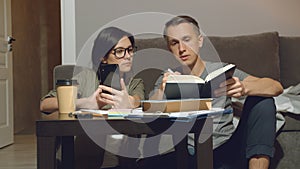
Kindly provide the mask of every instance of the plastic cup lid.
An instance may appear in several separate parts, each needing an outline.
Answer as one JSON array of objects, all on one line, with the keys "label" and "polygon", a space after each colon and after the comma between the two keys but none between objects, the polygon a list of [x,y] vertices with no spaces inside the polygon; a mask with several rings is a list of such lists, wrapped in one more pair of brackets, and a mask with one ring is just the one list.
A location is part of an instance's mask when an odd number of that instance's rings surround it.
[{"label": "plastic cup lid", "polygon": [[60,79],[56,81],[56,85],[59,86],[67,86],[78,85],[78,84],[77,80],[65,79]]}]

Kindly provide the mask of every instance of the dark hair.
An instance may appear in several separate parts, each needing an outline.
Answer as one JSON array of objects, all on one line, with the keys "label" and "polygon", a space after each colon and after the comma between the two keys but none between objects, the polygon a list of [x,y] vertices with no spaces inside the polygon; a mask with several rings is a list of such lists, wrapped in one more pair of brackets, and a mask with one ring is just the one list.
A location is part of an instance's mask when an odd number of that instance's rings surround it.
[{"label": "dark hair", "polygon": [[167,28],[171,26],[176,26],[182,23],[187,23],[192,24],[194,29],[198,36],[199,34],[200,36],[200,28],[198,23],[195,19],[190,16],[185,15],[182,15],[174,17],[172,19],[167,22],[166,23],[165,25],[163,34],[164,38],[167,38]]},{"label": "dark hair", "polygon": [[109,52],[114,48],[119,41],[121,39],[125,36],[128,37],[133,47],[134,45],[135,47],[135,43],[133,35],[127,32],[115,27],[107,27],[100,32],[97,37],[94,41],[94,44],[92,50],[92,57],[93,69],[97,71],[99,65],[103,58],[109,57],[108,56]]}]

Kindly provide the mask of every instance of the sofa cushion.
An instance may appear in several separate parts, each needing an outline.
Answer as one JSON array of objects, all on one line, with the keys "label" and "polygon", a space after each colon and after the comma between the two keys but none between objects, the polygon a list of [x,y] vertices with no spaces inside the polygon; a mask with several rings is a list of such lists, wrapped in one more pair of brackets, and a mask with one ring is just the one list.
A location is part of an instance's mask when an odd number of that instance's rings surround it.
[{"label": "sofa cushion", "polygon": [[281,113],[284,115],[285,120],[285,124],[283,128],[282,127],[282,131],[296,131],[300,132],[300,116],[299,114],[295,114],[286,112]]},{"label": "sofa cushion", "polygon": [[280,53],[281,81],[282,83],[285,88],[290,86],[291,85],[295,85],[299,83],[300,83],[299,69],[300,57],[300,37],[280,37]]},{"label": "sofa cushion", "polygon": [[136,43],[135,41],[138,50],[141,50],[150,48],[154,48],[168,50],[166,42],[164,38],[157,37],[157,38],[140,39],[136,39]]},{"label": "sofa cushion", "polygon": [[[251,35],[236,36],[230,37],[222,37],[210,36],[209,39],[217,51],[222,62],[233,63],[237,65],[239,69],[246,71],[246,72],[259,77],[270,77],[280,81],[279,53],[279,37],[277,32],[269,32],[267,33],[263,33]],[[211,49],[209,41],[205,39],[203,48],[204,52],[201,52],[201,57],[205,60],[212,60],[216,61],[216,57],[211,57],[210,55],[206,55],[207,53],[206,49]]]},{"label": "sofa cushion", "polygon": [[[268,32],[259,34],[227,37],[222,37],[212,36],[206,37],[204,41],[204,45],[201,50],[201,56],[204,60],[213,61],[220,61],[219,56],[222,62],[234,63],[242,70],[246,71],[246,72],[259,77],[270,77],[280,81],[279,53],[279,37],[277,32]],[[168,50],[166,43],[164,39],[157,37],[159,38],[139,39],[136,40],[136,45],[139,50],[147,49],[151,48],[162,49],[166,51]],[[214,55],[220,55],[217,57]]]}]

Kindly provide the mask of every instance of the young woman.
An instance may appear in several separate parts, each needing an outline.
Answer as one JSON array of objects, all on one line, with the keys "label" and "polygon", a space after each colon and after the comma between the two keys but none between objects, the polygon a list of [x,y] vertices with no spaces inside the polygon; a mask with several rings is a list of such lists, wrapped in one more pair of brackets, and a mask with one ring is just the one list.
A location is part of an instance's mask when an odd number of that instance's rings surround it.
[{"label": "young woman", "polygon": [[[79,84],[78,89],[78,98],[76,101],[76,109],[86,108],[87,109],[99,109],[120,108],[135,108],[140,106],[140,100],[144,100],[144,85],[142,79],[136,79],[130,78],[125,74],[130,71],[132,66],[133,57],[135,50],[135,42],[133,36],[129,33],[115,27],[109,27],[102,30],[98,35],[94,42],[92,53],[93,70],[85,70],[81,72],[73,78],[77,80]],[[100,65],[104,64],[118,64],[120,73],[120,77],[121,91],[104,85],[99,85],[99,77],[96,72],[98,71]],[[52,90],[47,95],[43,97],[40,106],[40,111],[50,113],[58,110],[58,104],[56,96],[56,91]],[[124,84],[128,81],[127,86]]]},{"label": "young woman", "polygon": [[[109,27],[102,30],[98,35],[94,42],[94,45],[92,51],[92,56],[93,70],[85,70],[81,72],[73,78],[77,80],[79,84],[78,89],[78,98],[76,101],[76,109],[99,109],[122,108],[135,108],[140,106],[140,100],[144,100],[144,84],[142,79],[131,78],[127,76],[131,69],[135,50],[135,42],[133,36],[129,33],[115,27]],[[75,165],[77,169],[86,168],[100,168],[103,161],[104,150],[97,145],[86,134],[81,136],[77,136],[75,142]],[[121,91],[104,85],[99,85],[100,74],[97,74],[98,70],[103,68],[108,64],[119,64]],[[56,91],[52,90],[47,95],[43,97],[40,106],[40,111],[50,113],[58,110],[58,104],[56,96]],[[114,146],[118,146],[111,141],[109,141]],[[102,140],[106,140],[105,136]]]}]

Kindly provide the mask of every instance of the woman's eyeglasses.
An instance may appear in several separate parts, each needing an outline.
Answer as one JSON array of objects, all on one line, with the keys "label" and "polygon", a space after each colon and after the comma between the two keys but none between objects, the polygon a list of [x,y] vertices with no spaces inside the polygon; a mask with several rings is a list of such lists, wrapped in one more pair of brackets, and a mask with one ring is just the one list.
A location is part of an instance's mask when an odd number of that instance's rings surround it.
[{"label": "woman's eyeglasses", "polygon": [[130,56],[134,56],[132,55],[136,52],[137,48],[138,47],[134,47],[130,46],[131,47],[125,48],[120,47],[112,50],[112,54],[114,54],[116,58],[117,59],[121,59],[125,57],[126,53],[127,50],[127,52]]}]

